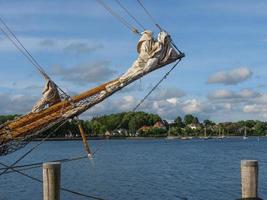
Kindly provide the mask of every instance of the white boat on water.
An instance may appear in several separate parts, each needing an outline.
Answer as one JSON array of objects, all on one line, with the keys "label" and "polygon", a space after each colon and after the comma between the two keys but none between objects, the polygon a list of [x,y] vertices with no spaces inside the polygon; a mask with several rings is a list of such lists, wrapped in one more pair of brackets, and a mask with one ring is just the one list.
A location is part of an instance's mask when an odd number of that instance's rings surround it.
[{"label": "white boat on water", "polygon": [[179,139],[184,140],[190,140],[194,138],[192,137],[182,137]]},{"label": "white boat on water", "polygon": [[243,140],[247,140],[248,139],[247,134],[247,130],[245,125],[244,131]]},{"label": "white boat on water", "polygon": [[179,136],[167,136],[166,139],[168,140],[179,139]]},{"label": "white boat on water", "polygon": [[211,136],[207,136],[207,131],[205,126],[204,131],[204,137],[202,137],[202,139],[207,140],[212,139],[212,137]]},{"label": "white boat on water", "polygon": [[223,128],[221,132],[221,128],[219,128],[219,132],[217,137],[216,138],[216,139],[220,139],[221,140],[225,138],[224,131],[224,130]]}]

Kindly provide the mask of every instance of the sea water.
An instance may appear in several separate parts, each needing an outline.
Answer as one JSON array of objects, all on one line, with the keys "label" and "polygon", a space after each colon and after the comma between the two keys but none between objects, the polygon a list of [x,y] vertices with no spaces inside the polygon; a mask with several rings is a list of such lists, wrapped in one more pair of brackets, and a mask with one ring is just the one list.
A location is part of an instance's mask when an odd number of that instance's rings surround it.
[{"label": "sea water", "polygon": [[[221,140],[202,140],[198,139],[188,140],[171,140],[159,139],[137,140],[100,140],[88,141],[93,151],[100,147],[92,161],[85,159],[62,164],[62,171],[61,182],[63,187],[86,194],[91,195],[105,199],[116,200],[134,199],[147,200],[183,199],[194,200],[228,200],[240,198],[240,161],[243,159],[255,159],[259,161],[259,196],[263,199],[267,199],[267,139],[263,138],[250,138],[246,141],[241,138],[229,138]],[[0,200],[37,200],[42,199],[42,185],[34,181],[15,173],[0,176]],[[43,143],[39,148],[18,164],[25,164],[35,162],[40,162],[85,155],[81,141],[51,141]],[[23,149],[16,152],[8,156],[0,157],[0,161],[6,164],[11,164],[32,146],[38,143],[34,142]],[[63,191],[61,194],[62,200],[87,199],[83,197],[74,195]],[[36,177],[42,179],[42,168],[26,171],[24,172]]]}]

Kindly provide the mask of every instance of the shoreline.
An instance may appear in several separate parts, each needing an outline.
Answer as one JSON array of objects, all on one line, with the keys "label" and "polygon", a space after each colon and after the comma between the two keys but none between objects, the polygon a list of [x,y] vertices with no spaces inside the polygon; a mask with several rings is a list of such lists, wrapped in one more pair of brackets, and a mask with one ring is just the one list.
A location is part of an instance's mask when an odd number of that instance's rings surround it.
[{"label": "shoreline", "polygon": [[[112,140],[116,139],[121,140],[141,140],[158,139],[163,139],[167,137],[163,136],[159,136],[143,137],[128,137],[124,136],[118,137],[120,136],[116,137],[118,136],[114,137],[87,137],[87,140]],[[49,138],[45,140],[48,141],[74,141],[78,140],[76,141],[82,140],[82,137],[75,137],[73,138]],[[33,141],[39,141],[43,139],[44,138],[37,138],[33,139]]]},{"label": "shoreline", "polygon": [[[227,136],[223,138],[219,138],[215,136],[212,137],[207,139],[201,136],[197,137],[190,137],[192,136],[187,137],[169,136],[171,137],[161,136],[157,136],[139,137],[128,137],[124,136],[108,137],[100,137],[95,136],[97,137],[87,137],[87,140],[145,140],[158,139],[177,140],[190,140],[194,139],[205,140],[215,140],[234,139],[239,139],[244,137],[242,136]],[[54,137],[56,138],[49,138],[45,140],[48,141],[81,141],[82,139],[82,137],[64,138],[60,137],[58,138]],[[249,136],[249,138],[254,138],[261,137],[259,138],[264,138],[267,136]],[[44,138],[36,138],[32,140],[35,141],[40,141]]]}]

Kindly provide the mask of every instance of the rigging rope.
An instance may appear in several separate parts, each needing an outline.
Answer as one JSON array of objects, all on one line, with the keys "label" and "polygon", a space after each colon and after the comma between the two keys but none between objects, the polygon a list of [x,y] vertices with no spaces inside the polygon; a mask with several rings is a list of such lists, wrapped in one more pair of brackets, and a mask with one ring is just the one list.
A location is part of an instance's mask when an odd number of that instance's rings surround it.
[{"label": "rigging rope", "polygon": [[144,31],[145,29],[145,28],[138,20],[132,13],[131,15],[131,12],[124,6],[122,4],[119,0],[115,0],[120,7],[135,21]]},{"label": "rigging rope", "polygon": [[[142,0],[137,0],[137,1],[139,4],[143,9],[150,19],[155,26],[161,31],[163,31],[162,27],[159,25],[153,17],[148,10],[141,1]],[[175,44],[172,39],[171,37],[171,43],[176,50],[181,54],[183,53],[179,50],[179,49]]]},{"label": "rigging rope", "polygon": [[[14,168],[18,168],[29,167],[23,170],[32,169],[38,167],[40,167],[40,163],[30,164],[26,165],[16,166],[15,165],[24,158],[35,149],[39,146],[49,137],[60,127],[64,124],[67,120],[66,121],[59,126],[59,127],[49,134],[39,143],[32,148],[22,156],[15,162],[12,165],[8,166],[1,163],[0,164],[6,167],[0,176],[5,173],[10,169],[27,177],[39,182],[43,182],[41,180],[19,171]],[[9,28],[1,18],[0,20],[4,25],[9,32],[15,39],[19,43],[21,47],[15,42],[5,30],[0,27],[1,30],[16,47],[20,51],[38,70],[41,74],[47,78],[52,81],[42,68],[29,52],[17,38],[13,32]],[[129,24],[124,18],[119,15],[108,6],[101,0],[96,1],[103,6],[109,13],[120,21],[124,25],[135,33],[139,34],[138,30]],[[139,103],[132,111],[136,111],[138,108],[148,97],[161,83],[170,73],[178,64],[181,60],[180,58],[175,64],[163,77],[152,89]],[[128,15],[132,17],[136,23],[144,29],[145,29],[143,25],[131,14],[127,8],[123,6],[119,0],[116,1]],[[142,7],[156,26],[161,30],[163,29],[159,26],[156,22],[141,2],[141,1],[137,0]],[[101,199],[99,198],[82,194],[65,188],[61,188],[61,190],[69,192],[86,197],[97,199]],[[65,162],[73,161],[72,159],[63,159],[60,161]],[[81,157],[75,158],[73,160],[83,159],[88,157],[86,156]],[[62,90],[56,85],[65,95],[66,93]],[[95,154],[99,148],[92,154]],[[173,46],[178,49],[175,45]]]},{"label": "rigging rope", "polygon": [[[28,170],[38,168],[42,166],[43,162],[36,162],[38,163],[34,163],[22,165],[12,166],[13,169],[20,169],[20,171]],[[86,156],[80,156],[72,158],[58,159],[60,160],[46,161],[49,162],[62,162],[62,163],[74,161],[83,159],[88,158],[87,154]],[[92,157],[94,157],[94,156],[101,148],[104,144],[103,142],[101,145],[100,143],[92,154]],[[0,170],[9,170],[10,168],[11,167],[7,167],[3,168],[0,168]],[[6,172],[4,173],[6,174],[11,173],[15,171],[8,171]]]},{"label": "rigging rope", "polygon": [[141,105],[149,96],[152,92],[156,90],[159,85],[165,80],[163,79],[166,79],[171,72],[172,71],[174,70],[177,65],[178,65],[181,60],[181,57],[168,72],[161,78],[158,82],[145,96],[141,101],[140,99],[140,102],[134,107],[133,112],[135,112]]},{"label": "rigging rope", "polygon": [[[13,166],[12,168],[15,169],[20,169],[20,171],[28,170],[38,168],[42,166],[43,162],[36,162],[38,163],[34,163],[22,165]],[[70,158],[61,159],[57,160],[47,161],[45,162],[59,162],[63,163],[79,160],[83,159],[88,158],[87,154],[86,156],[81,156]],[[101,148],[104,144],[103,142],[101,145],[100,143],[92,154],[92,157],[94,157],[94,156]],[[9,167],[3,167],[5,168],[0,168],[0,170],[7,170],[5,169],[9,170]],[[8,171],[4,174],[12,173],[15,171]]]},{"label": "rigging rope", "polygon": [[[74,161],[82,159],[87,158],[87,156],[77,156],[79,157],[68,158],[55,160],[49,161],[45,161],[48,162],[60,162],[62,163]],[[34,163],[22,165],[13,166],[12,168],[15,169],[19,169],[29,167],[38,167],[42,166],[43,162],[36,162],[38,163]],[[5,170],[9,167],[4,167],[6,168],[0,168],[0,170]]]},{"label": "rigging rope", "polygon": [[126,27],[132,31],[133,33],[140,34],[138,30],[129,23],[121,16],[118,14],[110,7],[101,0],[96,0],[99,4],[103,6],[109,13],[119,21]]},{"label": "rigging rope", "polygon": [[[14,38],[24,50],[27,54],[28,55],[30,60],[31,60],[33,64],[42,75],[50,79],[47,74],[46,74],[44,70],[39,64],[36,60],[31,54],[18,39],[11,29],[10,29],[1,17],[0,16],[0,20],[1,22],[7,30]],[[11,38],[9,37],[8,37],[9,39]]]},{"label": "rigging rope", "polygon": [[160,31],[162,31],[162,28],[160,26],[149,12],[145,7],[143,3],[142,4],[141,0],[137,0],[137,1],[141,7],[142,7],[145,12],[149,17],[150,19],[157,28],[159,28]]},{"label": "rigging rope", "polygon": [[42,144],[54,133],[69,120],[64,120],[61,124],[50,133],[38,143],[29,150],[13,163],[6,169],[2,172],[1,171],[0,176],[4,174],[11,168],[14,166],[23,159],[34,150]]},{"label": "rigging rope", "polygon": [[[3,18],[0,17],[0,21],[4,26],[6,29],[5,31],[1,26],[0,29],[2,32],[12,43],[28,60],[40,73],[43,77],[53,82],[58,89],[67,97],[70,98],[70,96],[55,83],[48,75],[37,61],[32,55],[21,42],[14,33],[8,26],[3,19]],[[13,40],[11,37],[11,36],[14,38]]]},{"label": "rigging rope", "polygon": [[[103,200],[103,198],[101,198],[94,196],[85,194],[78,192],[62,187],[60,187],[60,190],[71,193],[77,195],[85,197],[92,199],[101,200]],[[25,173],[15,169],[13,167],[9,168],[13,171],[18,173],[30,179],[40,183],[41,183],[42,185],[43,181],[37,178]],[[3,166],[8,167],[8,166],[2,163],[0,163]]]}]

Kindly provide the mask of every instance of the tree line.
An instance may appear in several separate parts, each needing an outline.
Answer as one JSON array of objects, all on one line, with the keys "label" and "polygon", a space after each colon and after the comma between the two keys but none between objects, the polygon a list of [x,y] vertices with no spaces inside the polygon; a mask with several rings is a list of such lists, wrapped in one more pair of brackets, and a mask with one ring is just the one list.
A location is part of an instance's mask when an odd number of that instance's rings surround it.
[{"label": "tree line", "polygon": [[[262,136],[267,135],[267,122],[263,122],[258,120],[244,120],[236,122],[230,122],[216,123],[208,119],[200,122],[198,118],[189,113],[183,117],[177,116],[173,122],[168,122],[155,114],[140,112],[123,112],[121,113],[106,115],[95,117],[90,120],[82,120],[82,124],[86,133],[90,136],[105,136],[107,133],[113,136],[165,136],[169,135],[176,136],[222,136],[220,135],[229,136],[242,136],[246,130],[247,136]],[[68,121],[54,133],[53,137],[64,137],[67,135],[78,136],[80,135],[79,130],[75,121]],[[12,120],[20,115],[0,115],[0,126],[7,121]],[[43,133],[45,135],[52,130],[51,129]],[[155,126],[156,123],[160,123],[162,126]]]}]

